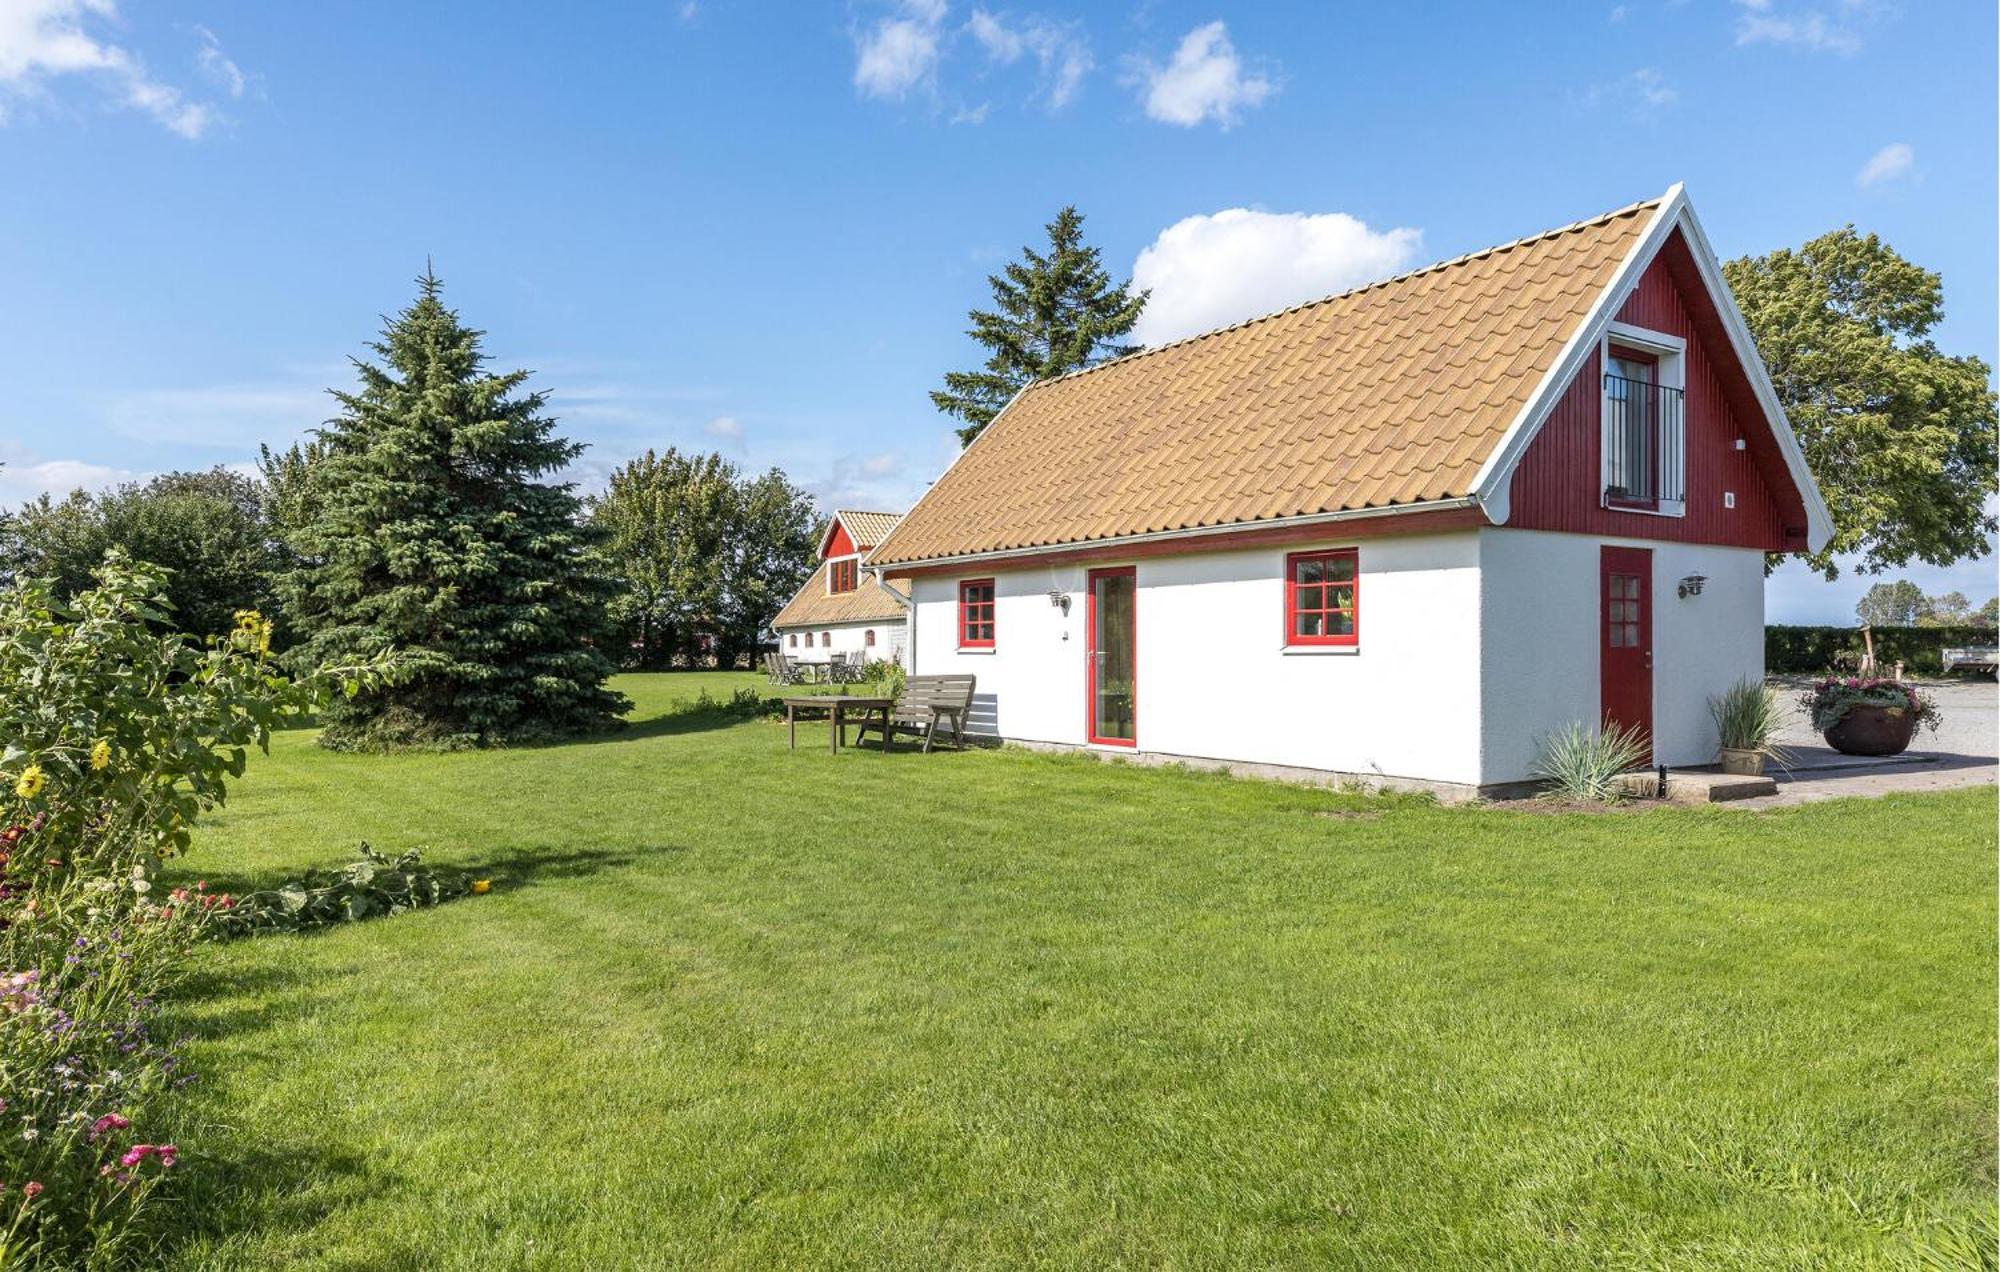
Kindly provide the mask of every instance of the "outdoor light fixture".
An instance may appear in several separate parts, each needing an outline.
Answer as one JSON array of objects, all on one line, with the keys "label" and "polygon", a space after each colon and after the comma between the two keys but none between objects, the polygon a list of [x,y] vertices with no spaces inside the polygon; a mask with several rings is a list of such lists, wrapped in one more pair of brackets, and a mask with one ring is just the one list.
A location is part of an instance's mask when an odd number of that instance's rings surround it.
[{"label": "outdoor light fixture", "polygon": [[1677,594],[1682,599],[1701,595],[1706,580],[1705,576],[1698,574],[1692,574],[1684,577],[1679,581]]},{"label": "outdoor light fixture", "polygon": [[1060,609],[1066,617],[1069,612],[1071,599],[1069,595],[1059,589],[1052,589],[1049,594],[1052,606]]}]

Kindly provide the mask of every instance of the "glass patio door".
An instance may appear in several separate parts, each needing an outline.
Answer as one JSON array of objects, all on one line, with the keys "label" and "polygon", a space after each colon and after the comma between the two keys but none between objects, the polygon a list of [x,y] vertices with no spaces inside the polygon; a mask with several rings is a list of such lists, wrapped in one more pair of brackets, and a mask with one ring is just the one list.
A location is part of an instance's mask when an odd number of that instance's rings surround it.
[{"label": "glass patio door", "polygon": [[1136,586],[1133,566],[1090,571],[1088,578],[1088,708],[1089,740],[1095,743],[1136,746]]}]

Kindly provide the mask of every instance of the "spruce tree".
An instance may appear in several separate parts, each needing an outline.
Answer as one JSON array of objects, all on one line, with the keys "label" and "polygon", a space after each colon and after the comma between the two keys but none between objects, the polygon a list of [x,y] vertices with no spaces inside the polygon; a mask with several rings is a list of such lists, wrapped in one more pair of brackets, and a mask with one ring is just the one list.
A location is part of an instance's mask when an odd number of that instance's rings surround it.
[{"label": "spruce tree", "polygon": [[592,544],[571,485],[547,480],[584,449],[556,435],[541,392],[522,392],[528,371],[491,374],[480,351],[481,336],[442,303],[440,282],[427,268],[416,302],[389,321],[373,350],[381,364],[353,358],[360,385],[354,392],[331,391],[341,408],[302,457],[311,459],[310,496],[292,501],[288,541],[297,558],[281,589],[306,662],[348,661],[391,646],[403,653],[405,673],[395,683],[337,704],[327,715],[322,744],[337,747],[466,746],[543,740],[608,728],[627,703],[604,685],[612,667],[601,648],[613,585],[593,564]]},{"label": "spruce tree", "polygon": [[1119,343],[1139,319],[1150,292],[1132,293],[1130,281],[1114,286],[1100,261],[1100,249],[1082,243],[1083,216],[1072,206],[1065,206],[1046,227],[1050,250],[1044,255],[1024,246],[1021,260],[1007,265],[1001,275],[988,276],[997,309],[969,311],[973,326],[967,333],[992,352],[980,371],[946,373],[943,389],[930,394],[939,410],[968,421],[958,434],[968,445],[1017,392],[1032,382],[1127,355],[1136,347]]}]

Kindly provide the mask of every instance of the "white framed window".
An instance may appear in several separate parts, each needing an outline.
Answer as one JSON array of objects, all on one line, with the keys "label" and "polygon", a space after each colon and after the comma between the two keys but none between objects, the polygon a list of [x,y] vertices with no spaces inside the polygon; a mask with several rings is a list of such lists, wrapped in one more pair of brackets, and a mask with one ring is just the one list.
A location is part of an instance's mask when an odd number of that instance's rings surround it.
[{"label": "white framed window", "polygon": [[1653,515],[1683,516],[1686,504],[1686,425],[1685,410],[1686,342],[1680,337],[1620,323],[1611,323],[1601,343],[1601,505],[1607,508]]}]

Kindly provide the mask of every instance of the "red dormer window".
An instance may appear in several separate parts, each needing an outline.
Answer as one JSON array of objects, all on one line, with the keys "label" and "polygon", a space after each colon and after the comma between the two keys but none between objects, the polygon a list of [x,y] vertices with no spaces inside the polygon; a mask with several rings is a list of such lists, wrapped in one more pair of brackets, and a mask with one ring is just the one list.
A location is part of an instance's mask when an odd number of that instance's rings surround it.
[{"label": "red dormer window", "polygon": [[857,589],[858,575],[858,562],[852,558],[832,562],[830,574],[830,591],[834,593],[852,592]]}]

